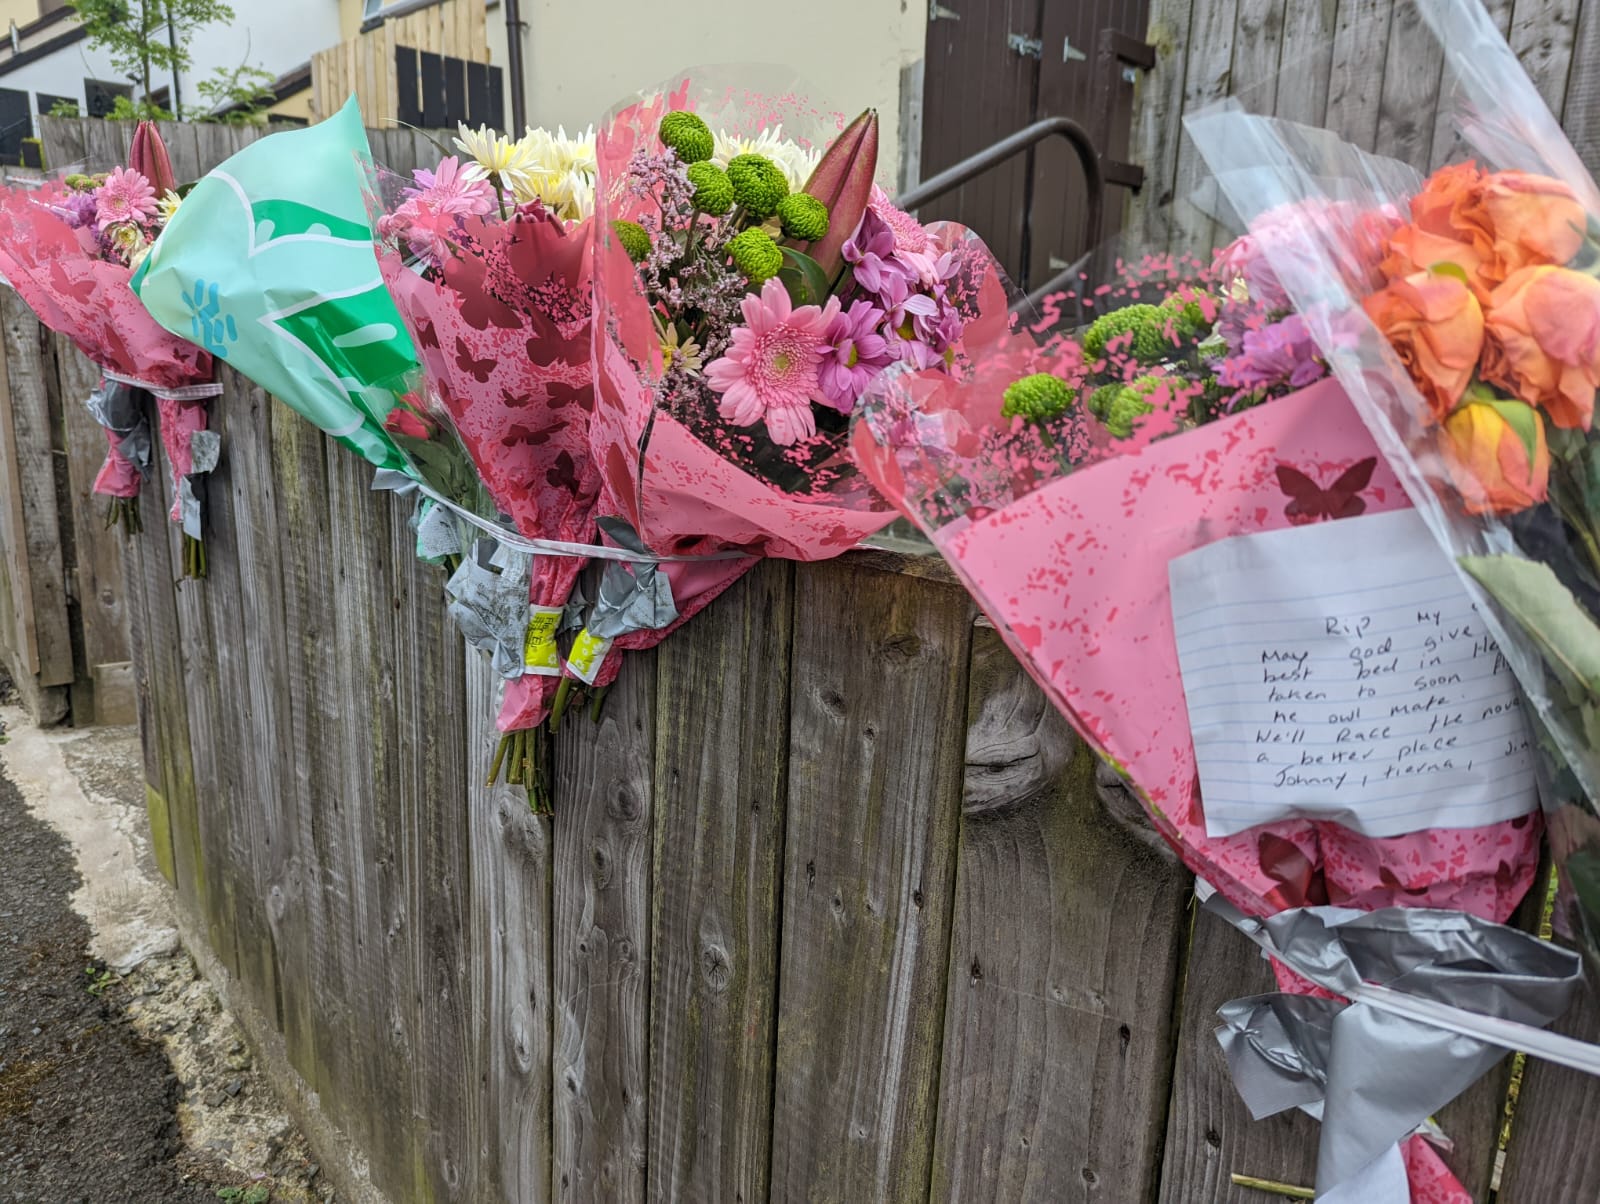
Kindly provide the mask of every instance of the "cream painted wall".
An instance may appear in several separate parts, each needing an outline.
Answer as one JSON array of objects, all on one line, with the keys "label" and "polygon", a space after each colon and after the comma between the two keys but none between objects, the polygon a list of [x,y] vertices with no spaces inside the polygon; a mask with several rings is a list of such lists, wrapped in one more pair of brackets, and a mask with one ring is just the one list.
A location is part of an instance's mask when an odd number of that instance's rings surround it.
[{"label": "cream painted wall", "polygon": [[0,0],[0,34],[6,33],[13,22],[19,27],[24,27],[41,17],[39,0]]},{"label": "cream painted wall", "polygon": [[[675,6],[652,0],[522,0],[528,117],[534,125],[584,127],[626,96],[692,66],[719,63],[780,63],[800,75],[816,89],[812,99],[849,115],[876,105],[881,118],[880,179],[892,185],[898,169],[901,72],[924,56],[927,0],[704,0]],[[799,20],[814,34],[784,32]]]}]

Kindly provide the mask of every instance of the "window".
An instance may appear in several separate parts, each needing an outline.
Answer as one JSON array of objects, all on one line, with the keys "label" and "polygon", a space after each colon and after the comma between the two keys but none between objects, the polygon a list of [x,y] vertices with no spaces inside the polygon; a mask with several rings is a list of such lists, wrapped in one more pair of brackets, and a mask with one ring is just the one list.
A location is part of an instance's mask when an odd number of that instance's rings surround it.
[{"label": "window", "polygon": [[45,93],[37,93],[35,111],[40,115],[49,115],[58,104],[69,104],[81,109],[81,105],[74,97],[61,96]]},{"label": "window", "polygon": [[132,99],[132,85],[85,79],[86,116],[98,118],[107,117],[112,111],[116,97],[121,96]]},{"label": "window", "polygon": [[14,166],[22,164],[22,140],[33,136],[33,120],[30,102],[31,98],[29,92],[11,89],[0,89],[0,164]]}]

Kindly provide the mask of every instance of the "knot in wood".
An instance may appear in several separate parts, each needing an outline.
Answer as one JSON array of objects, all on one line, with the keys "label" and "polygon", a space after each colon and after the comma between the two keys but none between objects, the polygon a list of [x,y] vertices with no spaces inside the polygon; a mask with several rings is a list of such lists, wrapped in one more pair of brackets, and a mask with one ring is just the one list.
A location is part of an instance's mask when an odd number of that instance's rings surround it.
[{"label": "knot in wood", "polygon": [[879,659],[891,665],[908,663],[918,658],[922,650],[922,639],[913,633],[903,633],[886,638],[878,647],[877,652]]},{"label": "knot in wood", "polygon": [[729,987],[732,976],[732,968],[728,954],[721,946],[714,943],[703,945],[700,958],[702,974],[708,986],[717,993],[725,992]]}]

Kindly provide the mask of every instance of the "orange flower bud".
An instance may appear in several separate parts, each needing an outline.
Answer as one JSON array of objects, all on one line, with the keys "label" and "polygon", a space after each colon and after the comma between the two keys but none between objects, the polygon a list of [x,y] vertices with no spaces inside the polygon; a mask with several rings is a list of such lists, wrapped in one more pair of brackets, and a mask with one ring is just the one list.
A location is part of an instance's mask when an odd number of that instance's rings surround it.
[{"label": "orange flower bud", "polygon": [[1546,500],[1550,458],[1542,420],[1537,411],[1520,401],[1498,400],[1470,400],[1445,420],[1441,437],[1446,464],[1469,514],[1513,513],[1539,504]]}]

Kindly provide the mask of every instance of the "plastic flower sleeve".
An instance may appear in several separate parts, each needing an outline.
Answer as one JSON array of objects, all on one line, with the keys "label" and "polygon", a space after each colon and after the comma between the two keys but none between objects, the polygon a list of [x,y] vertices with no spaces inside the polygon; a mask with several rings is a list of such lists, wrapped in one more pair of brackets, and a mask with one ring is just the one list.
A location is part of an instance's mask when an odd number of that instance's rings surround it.
[{"label": "plastic flower sleeve", "polygon": [[[1445,55],[1445,102],[1470,162],[1455,163],[1426,180],[1327,134],[1231,110],[1191,118],[1190,130],[1231,205],[1257,229],[1281,225],[1293,233],[1269,253],[1284,287],[1306,313],[1316,339],[1438,542],[1457,561],[1491,631],[1526,694],[1542,752],[1541,787],[1563,891],[1557,922],[1584,936],[1591,955],[1600,950],[1600,827],[1595,800],[1600,797],[1600,682],[1591,650],[1600,647],[1600,561],[1594,539],[1592,406],[1600,369],[1589,352],[1600,317],[1592,270],[1600,195],[1513,55],[1478,5],[1450,0],[1417,0]],[[1385,229],[1383,264],[1371,277],[1352,277],[1345,266],[1376,218]]]},{"label": "plastic flower sleeve", "polygon": [[406,460],[382,426],[395,400],[382,382],[396,379],[415,366],[416,356],[378,270],[364,197],[364,172],[358,160],[371,158],[359,111],[353,99],[331,119],[307,128],[275,134],[252,143],[201,179],[168,224],[133,280],[134,291],[160,325],[231,365],[377,467],[405,470]]}]

